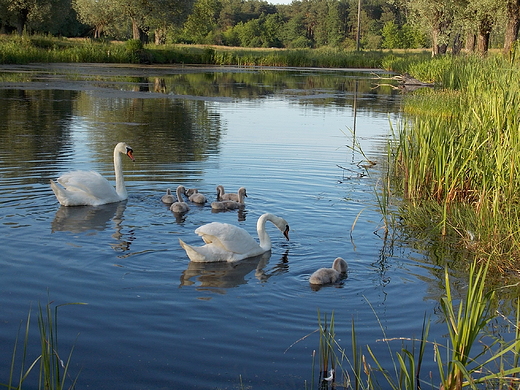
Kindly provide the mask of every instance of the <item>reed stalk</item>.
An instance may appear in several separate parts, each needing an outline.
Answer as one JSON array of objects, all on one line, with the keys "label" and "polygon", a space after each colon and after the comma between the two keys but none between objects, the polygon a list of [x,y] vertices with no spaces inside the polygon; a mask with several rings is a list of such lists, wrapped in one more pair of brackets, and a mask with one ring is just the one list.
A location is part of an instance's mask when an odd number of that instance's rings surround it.
[{"label": "reed stalk", "polygon": [[[7,383],[0,383],[0,386],[5,387],[9,390],[22,390],[26,381],[35,368],[39,366],[38,382],[38,388],[48,390],[58,390],[71,389],[75,388],[77,377],[72,379],[68,373],[73,350],[73,347],[64,362],[58,352],[58,308],[62,306],[74,304],[84,304],[82,303],[72,303],[54,306],[54,314],[51,308],[51,302],[44,307],[39,304],[38,320],[39,336],[41,349],[41,353],[31,361],[28,361],[29,355],[31,311],[30,309],[25,325],[25,330],[23,343],[19,346],[19,336],[22,324],[16,338],[12,355],[9,377]],[[19,362],[17,362],[17,352],[20,347],[22,355]],[[71,384],[67,386],[65,382],[70,378]]]},{"label": "reed stalk", "polygon": [[[445,344],[429,340],[430,320],[424,317],[420,338],[403,338],[389,339],[381,323],[379,325],[390,355],[391,367],[385,367],[381,360],[370,346],[365,346],[374,368],[369,362],[357,340],[357,333],[353,320],[351,329],[352,345],[351,358],[347,357],[347,352],[338,345],[333,328],[333,313],[330,323],[318,316],[320,336],[320,389],[327,389],[336,384],[323,381],[324,372],[332,367],[345,378],[342,385],[346,388],[367,389],[419,390],[426,387],[447,390],[459,390],[465,387],[476,389],[482,385],[486,388],[505,389],[515,388],[520,370],[518,366],[520,350],[520,302],[517,307],[514,338],[507,342],[503,337],[490,335],[488,324],[498,316],[492,308],[495,297],[495,290],[485,290],[488,265],[482,266],[475,262],[470,266],[466,295],[458,301],[453,295],[447,269],[445,271],[445,295],[441,300],[442,318],[447,326],[449,336]],[[428,347],[433,350],[438,369],[437,375],[423,375],[421,371]],[[394,353],[390,344],[396,340],[402,343],[400,350]],[[349,370],[354,378],[354,383],[350,382]],[[480,345],[482,350],[473,352]],[[347,368],[342,367],[344,363],[348,364]],[[411,346],[404,344],[411,341]],[[433,382],[440,381],[440,386]]]}]

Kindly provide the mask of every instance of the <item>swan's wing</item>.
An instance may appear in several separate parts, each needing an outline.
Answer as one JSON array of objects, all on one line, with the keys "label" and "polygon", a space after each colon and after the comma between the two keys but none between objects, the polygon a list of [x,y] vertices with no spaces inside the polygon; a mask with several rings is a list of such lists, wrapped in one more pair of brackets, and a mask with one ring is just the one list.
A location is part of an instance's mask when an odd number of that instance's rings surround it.
[{"label": "swan's wing", "polygon": [[192,246],[187,244],[180,239],[179,238],[179,243],[186,252],[191,261],[196,262],[214,262],[233,261],[237,260],[234,253],[228,251],[218,246],[212,244],[208,244],[198,247]]},{"label": "swan's wing", "polygon": [[75,192],[82,192],[91,197],[99,199],[117,201],[119,198],[113,186],[102,176],[98,172],[92,171],[72,171],[74,172],[65,173],[56,180],[68,191]]},{"label": "swan's wing", "polygon": [[230,224],[215,222],[204,225],[196,229],[194,232],[200,235],[206,244],[212,244],[219,247],[224,250],[239,254],[248,254],[258,250],[259,245],[253,237],[244,229]]}]

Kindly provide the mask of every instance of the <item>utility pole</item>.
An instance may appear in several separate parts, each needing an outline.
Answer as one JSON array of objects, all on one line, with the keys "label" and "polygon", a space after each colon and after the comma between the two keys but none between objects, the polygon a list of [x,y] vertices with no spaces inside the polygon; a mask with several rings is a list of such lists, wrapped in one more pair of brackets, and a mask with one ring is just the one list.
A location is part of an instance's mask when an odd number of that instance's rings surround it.
[{"label": "utility pole", "polygon": [[356,51],[359,51],[360,49],[360,34],[361,16],[361,0],[358,0],[358,4],[357,23],[357,27],[356,46]]}]

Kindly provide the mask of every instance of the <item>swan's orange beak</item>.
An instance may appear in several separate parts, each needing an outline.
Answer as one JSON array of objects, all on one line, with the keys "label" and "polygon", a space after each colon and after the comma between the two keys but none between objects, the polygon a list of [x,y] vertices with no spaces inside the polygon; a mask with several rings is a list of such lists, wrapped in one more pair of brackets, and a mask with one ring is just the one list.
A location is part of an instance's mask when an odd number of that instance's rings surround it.
[{"label": "swan's orange beak", "polygon": [[133,156],[133,151],[132,149],[128,149],[127,152],[127,156],[133,161],[135,161],[135,158]]},{"label": "swan's orange beak", "polygon": [[288,225],[287,224],[285,231],[284,230],[283,235],[287,238],[285,239],[289,240],[289,230],[290,230]]}]

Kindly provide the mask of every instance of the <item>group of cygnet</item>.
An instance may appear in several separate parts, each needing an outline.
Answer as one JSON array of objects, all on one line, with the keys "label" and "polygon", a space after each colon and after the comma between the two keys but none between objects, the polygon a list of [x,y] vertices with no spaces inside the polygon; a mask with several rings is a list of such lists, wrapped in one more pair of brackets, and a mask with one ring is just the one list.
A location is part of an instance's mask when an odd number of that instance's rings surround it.
[{"label": "group of cygnet", "polygon": [[[192,188],[187,190],[184,186],[179,185],[176,190],[176,197],[172,194],[170,189],[168,188],[166,193],[161,199],[164,204],[170,204],[170,210],[176,213],[185,213],[189,211],[189,205],[184,200],[183,196],[186,196],[190,202],[198,204],[205,204],[207,200],[206,196],[198,192],[198,189]],[[216,187],[217,193],[217,200],[211,203],[211,208],[215,210],[228,210],[239,209],[245,207],[245,198],[247,195],[246,188],[240,187],[237,193],[226,193],[223,186],[220,185]]]}]

